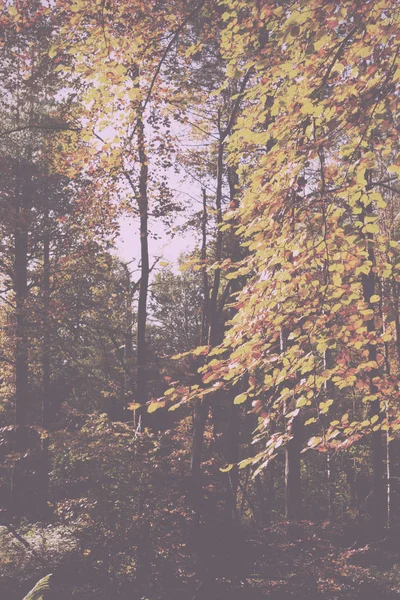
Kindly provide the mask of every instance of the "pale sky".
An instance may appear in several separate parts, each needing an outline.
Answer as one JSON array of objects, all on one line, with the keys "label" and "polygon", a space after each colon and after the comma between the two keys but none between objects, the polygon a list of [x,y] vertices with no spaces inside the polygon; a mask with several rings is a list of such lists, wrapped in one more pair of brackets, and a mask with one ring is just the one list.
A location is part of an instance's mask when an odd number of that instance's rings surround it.
[{"label": "pale sky", "polygon": [[[176,233],[172,239],[160,222],[155,228],[154,218],[151,223],[150,230],[156,232],[159,237],[158,240],[150,237],[149,242],[150,264],[154,261],[155,257],[160,257],[161,260],[176,263],[180,253],[192,250],[197,240],[192,233]],[[125,217],[120,220],[120,228],[121,234],[117,241],[116,246],[118,254],[124,261],[128,262],[134,259],[138,260],[140,256],[140,243],[137,219],[129,218]]]},{"label": "pale sky", "polygon": [[[191,231],[185,232],[178,231],[172,238],[166,227],[160,219],[149,217],[149,244],[150,266],[158,257],[161,261],[168,261],[172,266],[177,264],[178,256],[193,249],[200,240],[200,232]],[[186,209],[173,216],[174,225],[182,226],[193,213],[202,210],[202,196],[200,182],[191,176],[189,172],[179,164],[179,173],[172,167],[167,171],[168,185],[174,196],[174,200]],[[140,258],[140,244],[138,219],[130,216],[125,216],[120,219],[120,235],[116,243],[116,251],[123,261],[128,262],[135,260],[131,267],[132,272],[136,269]],[[171,127],[171,134],[182,148],[190,142],[190,133],[181,125],[172,120]],[[103,139],[112,138],[115,134],[115,129],[109,125],[100,132]],[[149,140],[152,133],[151,127],[145,127]],[[150,168],[158,168],[152,165],[150,160]],[[156,234],[156,239],[150,234]],[[151,197],[150,199],[150,213],[151,211]]]},{"label": "pale sky", "polygon": [[[179,230],[172,236],[160,219],[149,217],[149,244],[150,266],[158,257],[161,261],[168,261],[172,266],[176,265],[180,254],[191,251],[200,240],[200,232],[188,231],[183,232]],[[116,251],[124,262],[136,261],[132,266],[133,271],[140,260],[140,243],[138,218],[126,216],[120,219],[120,235],[116,243]],[[199,184],[193,181],[185,180],[178,180],[177,176],[171,175],[170,184],[177,199],[181,199],[184,204],[189,209],[174,215],[174,226],[183,226],[191,213],[202,210],[202,203],[201,190]]]}]

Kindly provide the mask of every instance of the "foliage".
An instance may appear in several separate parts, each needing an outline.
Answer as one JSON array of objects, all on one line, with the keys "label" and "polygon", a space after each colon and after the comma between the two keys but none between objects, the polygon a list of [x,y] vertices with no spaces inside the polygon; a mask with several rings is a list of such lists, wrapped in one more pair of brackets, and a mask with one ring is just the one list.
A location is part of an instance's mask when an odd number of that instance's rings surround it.
[{"label": "foliage", "polygon": [[[357,558],[337,547],[376,543],[399,526],[400,279],[399,181],[400,1],[310,0],[291,3],[278,0],[148,0],[54,0],[10,0],[0,10],[0,194],[0,298],[1,490],[6,498],[0,517],[25,550],[36,548],[17,532],[23,518],[40,518],[73,533],[74,545],[60,549],[55,576],[64,581],[69,567],[77,570],[70,591],[83,597],[160,598],[241,596],[249,579],[253,594],[301,592],[309,597],[354,597],[356,586],[363,595],[363,570],[346,565]],[[151,261],[152,243],[161,229],[192,232],[198,246],[180,267]],[[138,274],[114,255],[121,217],[138,223]],[[44,571],[30,572],[37,577],[54,569],[50,551]],[[391,593],[380,581],[373,583],[374,593]],[[174,188],[178,176],[184,177],[185,193]],[[29,538],[35,527],[26,523],[22,533]],[[372,586],[374,569],[364,575]],[[390,544],[381,547],[390,560]]]}]

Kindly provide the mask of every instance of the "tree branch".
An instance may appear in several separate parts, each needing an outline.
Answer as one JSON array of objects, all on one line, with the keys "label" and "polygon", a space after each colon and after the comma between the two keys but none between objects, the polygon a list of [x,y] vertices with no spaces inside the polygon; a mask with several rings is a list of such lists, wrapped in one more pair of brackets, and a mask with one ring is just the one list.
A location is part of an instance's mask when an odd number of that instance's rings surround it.
[{"label": "tree branch", "polygon": [[[175,31],[170,41],[166,47],[158,64],[155,71],[152,79],[145,99],[142,108],[142,115],[151,97],[156,80],[161,70],[163,64],[168,54],[172,47],[178,39],[179,35],[191,18],[195,16],[197,13],[204,5],[206,0],[202,0],[195,8],[183,21]],[[136,132],[138,124],[138,121],[137,121],[131,134],[129,137],[129,142],[131,142]]]},{"label": "tree branch", "polygon": [[70,125],[61,123],[57,125],[56,124],[42,125],[30,124],[17,127],[4,131],[0,131],[0,138],[2,138],[12,134],[24,131],[31,130],[59,131],[71,131],[80,132],[80,127],[74,127]]}]

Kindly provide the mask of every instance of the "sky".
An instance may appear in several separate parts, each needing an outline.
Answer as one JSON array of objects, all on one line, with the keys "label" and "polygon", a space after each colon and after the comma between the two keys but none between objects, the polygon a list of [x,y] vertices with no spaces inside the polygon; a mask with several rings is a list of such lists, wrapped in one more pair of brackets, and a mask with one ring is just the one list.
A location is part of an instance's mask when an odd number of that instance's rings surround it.
[{"label": "sky", "polygon": [[[177,265],[180,254],[191,251],[200,240],[193,231],[182,232],[179,229],[185,222],[190,212],[201,210],[202,204],[200,187],[196,183],[187,179],[183,181],[175,175],[171,175],[169,183],[177,198],[181,198],[184,205],[188,205],[188,198],[190,202],[189,211],[184,211],[174,218],[174,225],[178,227],[178,231],[172,236],[160,219],[149,218],[149,244],[150,266],[158,258],[160,262],[167,262],[173,267]],[[120,220],[120,234],[116,243],[116,252],[124,262],[130,263],[134,259],[133,270],[140,260],[140,243],[138,218],[123,216]]]},{"label": "sky", "polygon": [[[179,255],[183,252],[191,251],[195,245],[196,241],[192,233],[176,233],[172,239],[167,233],[165,228],[160,224],[154,227],[154,220],[152,230],[157,235],[157,239],[150,237],[149,244],[150,262],[153,263],[156,257],[163,261],[167,261],[176,265]],[[124,262],[129,262],[133,259],[139,260],[140,254],[140,242],[137,219],[125,217],[120,219],[120,235],[117,240],[116,247],[117,252]]]},{"label": "sky", "polygon": [[[150,266],[157,258],[162,262],[168,262],[173,267],[177,265],[179,255],[192,250],[199,242],[199,238],[194,231],[184,233],[180,230],[172,237],[168,232],[161,219],[149,218],[149,244]],[[192,178],[187,170],[182,170],[182,165],[178,164],[178,169],[172,167],[167,170],[168,184],[169,189],[174,192],[174,199],[182,206],[186,207],[184,211],[174,216],[174,225],[179,227],[183,225],[190,215],[194,212],[202,210],[202,196],[200,183],[196,179]],[[120,235],[116,243],[116,252],[124,262],[129,263],[133,262],[130,270],[134,271],[140,260],[140,243],[138,218],[126,215],[120,218]],[[183,148],[191,142],[190,131],[172,119],[170,132],[176,143]],[[111,139],[115,136],[116,130],[113,126],[107,126],[101,132],[101,139]],[[146,126],[146,133],[149,141],[153,133],[150,126]],[[157,168],[154,164],[150,162],[150,168]],[[150,213],[151,211],[151,197],[150,199]]]}]

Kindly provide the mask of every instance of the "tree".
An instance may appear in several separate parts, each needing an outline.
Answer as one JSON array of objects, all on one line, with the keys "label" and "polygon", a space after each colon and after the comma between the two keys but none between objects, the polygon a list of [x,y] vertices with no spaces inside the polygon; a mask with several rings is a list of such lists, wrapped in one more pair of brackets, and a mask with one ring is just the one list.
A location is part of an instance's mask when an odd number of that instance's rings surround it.
[{"label": "tree", "polygon": [[[57,170],[57,158],[68,145],[71,150],[71,135],[76,128],[69,124],[66,117],[70,99],[69,91],[65,89],[60,99],[61,77],[56,70],[51,51],[52,40],[58,28],[57,11],[52,13],[46,5],[37,0],[28,0],[5,8],[2,14],[3,26],[2,50],[0,67],[2,75],[1,113],[4,117],[0,141],[2,161],[2,248],[2,272],[7,284],[3,293],[3,300],[14,307],[15,328],[13,332],[15,348],[15,421],[14,450],[20,460],[15,463],[10,507],[19,516],[27,510],[26,483],[28,479],[29,447],[32,441],[31,427],[39,424],[35,415],[38,411],[36,404],[32,342],[36,335],[41,347],[40,368],[42,372],[42,395],[41,426],[47,428],[50,421],[50,342],[51,258],[52,234],[56,233],[59,242],[59,221],[71,212],[72,189],[64,171]],[[37,311],[42,327],[35,333],[31,317],[33,311]],[[41,470],[45,481],[47,468],[44,451]],[[43,273],[37,268],[40,261],[43,266]]]},{"label": "tree", "polygon": [[[238,297],[239,310],[221,348],[231,357],[217,362],[205,375],[205,382],[220,386],[224,380],[234,383],[246,372],[252,373],[260,366],[264,372],[263,381],[250,386],[242,399],[257,397],[255,412],[269,411],[270,417],[260,419],[260,442],[267,435],[266,446],[251,461],[263,469],[293,433],[277,432],[269,438],[264,425],[272,418],[277,422],[286,402],[293,402],[294,409],[285,416],[290,425],[300,412],[308,415],[307,424],[319,423],[320,433],[309,438],[306,447],[322,450],[344,448],[371,432],[374,475],[372,518],[381,533],[384,520],[384,492],[382,430],[387,428],[383,407],[397,397],[393,378],[382,371],[382,338],[373,323],[379,298],[375,272],[385,279],[392,271],[384,260],[378,265],[373,248],[387,247],[381,238],[377,212],[385,203],[379,190],[388,176],[382,173],[382,156],[391,163],[390,172],[398,173],[396,126],[393,109],[398,88],[397,64],[398,46],[394,40],[399,27],[397,10],[387,17],[387,4],[354,6],[350,3],[322,5],[316,2],[295,9],[251,2],[239,12],[239,2],[232,2],[225,13],[224,51],[233,66],[243,54],[248,57],[247,67],[254,69],[243,114],[229,142],[230,160],[240,165],[243,201],[239,210],[239,231],[252,253],[246,262],[257,273]],[[274,349],[284,322],[292,342],[279,356]],[[358,398],[352,422],[348,412],[352,394]],[[324,354],[329,349],[334,358],[331,369],[324,366]],[[334,385],[333,398],[322,397],[328,381]],[[327,414],[339,408],[340,402],[343,413],[331,420]],[[386,338],[395,343],[395,331],[388,325]],[[348,390],[347,403],[339,401],[344,389]],[[268,40],[259,51],[260,35]],[[234,27],[236,44],[230,43]],[[265,36],[264,21],[269,22]]]},{"label": "tree", "polygon": [[152,327],[152,343],[155,347],[159,356],[165,355],[172,356],[182,351],[186,352],[199,345],[201,330],[201,309],[203,301],[203,295],[200,283],[201,274],[193,269],[184,267],[186,258],[182,256],[180,260],[182,271],[177,274],[170,268],[165,267],[155,276],[151,286],[151,292],[150,311]]}]

